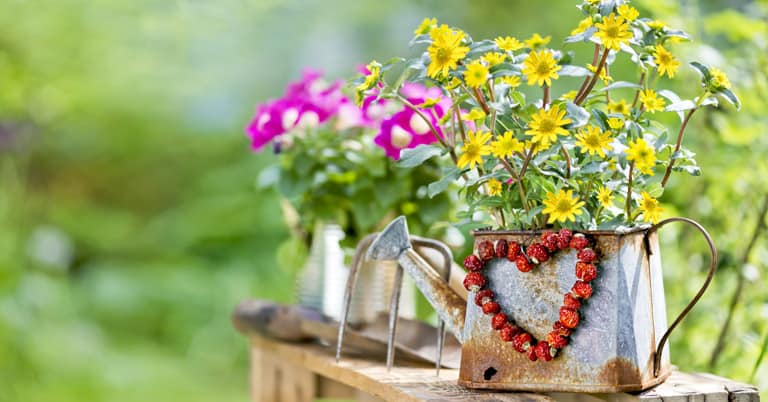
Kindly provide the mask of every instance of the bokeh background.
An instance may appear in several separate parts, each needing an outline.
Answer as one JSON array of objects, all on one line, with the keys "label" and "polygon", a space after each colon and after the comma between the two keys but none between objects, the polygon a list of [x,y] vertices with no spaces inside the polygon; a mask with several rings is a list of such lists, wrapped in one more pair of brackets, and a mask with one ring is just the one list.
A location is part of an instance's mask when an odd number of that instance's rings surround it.
[{"label": "bokeh background", "polygon": [[[248,399],[246,342],[230,325],[229,314],[239,300],[255,297],[291,302],[294,276],[275,259],[277,245],[287,237],[275,192],[256,189],[255,177],[274,157],[268,153],[252,155],[243,132],[256,103],[275,96],[308,65],[323,69],[331,77],[352,77],[356,64],[405,54],[414,27],[427,15],[462,28],[477,38],[509,34],[524,38],[535,32],[551,34],[556,45],[574,28],[580,16],[573,1],[435,0],[408,1],[276,0],[222,0],[214,2],[187,0],[0,0],[0,401],[139,401],[156,400],[215,401]],[[768,3],[764,0],[645,0],[632,2],[643,13],[690,31],[694,41],[674,48],[683,62],[697,58],[726,70],[745,106],[738,114],[729,106],[696,115],[686,137],[705,174],[698,178],[676,176],[662,199],[669,215],[684,215],[702,221],[714,234],[722,259],[713,288],[672,339],[673,360],[681,369],[707,371],[768,387],[768,363],[754,369],[768,338],[767,244],[764,207],[767,203],[768,110]],[[663,237],[669,315],[677,313],[700,285],[707,264],[702,241],[691,232],[666,228]],[[695,94],[696,72],[684,66],[672,85],[685,96]],[[731,318],[717,361],[710,363],[723,324]],[[571,46],[584,61],[591,48]],[[679,123],[671,113],[668,122],[675,129]]]}]

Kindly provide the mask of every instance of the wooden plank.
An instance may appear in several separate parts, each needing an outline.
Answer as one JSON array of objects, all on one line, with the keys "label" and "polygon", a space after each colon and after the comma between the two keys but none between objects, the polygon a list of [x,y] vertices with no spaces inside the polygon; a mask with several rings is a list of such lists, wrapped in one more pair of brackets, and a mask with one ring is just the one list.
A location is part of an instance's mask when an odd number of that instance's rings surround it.
[{"label": "wooden plank", "polygon": [[251,350],[251,392],[253,401],[306,402],[312,402],[317,394],[317,382],[315,374],[297,362],[283,360],[269,348],[256,341]]},{"label": "wooden plank", "polygon": [[[458,370],[442,369],[438,378],[435,374],[434,368],[400,361],[389,373],[383,362],[356,357],[345,356],[337,365],[330,349],[316,344],[291,344],[274,341],[251,335],[253,349],[266,350],[283,361],[300,367],[334,381],[387,401],[454,401],[486,402],[555,401],[591,402],[608,401],[631,402],[726,401],[759,402],[759,395],[755,387],[707,374],[691,374],[676,372],[664,383],[650,390],[637,394],[588,394],[558,393],[542,394],[470,390],[457,384]],[[253,399],[257,401],[270,401],[275,399]],[[252,353],[257,358],[263,355]]]}]

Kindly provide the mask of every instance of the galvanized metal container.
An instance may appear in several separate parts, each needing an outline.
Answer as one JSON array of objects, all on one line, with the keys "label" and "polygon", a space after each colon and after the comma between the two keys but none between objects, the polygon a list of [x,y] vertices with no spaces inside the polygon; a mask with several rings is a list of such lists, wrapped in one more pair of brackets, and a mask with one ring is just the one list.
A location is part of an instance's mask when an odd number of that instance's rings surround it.
[{"label": "galvanized metal container", "polygon": [[[667,320],[658,237],[655,227],[634,229],[626,232],[606,231],[584,232],[592,238],[600,257],[598,278],[592,282],[594,293],[581,309],[582,319],[569,344],[550,362],[533,362],[500,339],[498,332],[492,329],[490,319],[474,302],[474,293],[468,296],[459,383],[470,388],[480,388],[531,391],[582,392],[615,392],[638,391],[660,383],[669,376],[671,368],[668,351],[663,349],[667,328]],[[561,252],[529,273],[518,272],[514,263],[505,259],[494,259],[486,264],[485,275],[498,303],[522,327],[539,339],[544,339],[560,315],[558,311],[565,293],[569,292],[576,278],[574,270],[576,251]],[[484,240],[496,241],[502,239],[530,245],[542,233],[531,231],[475,231],[475,245]],[[693,302],[675,322],[674,327],[691,307]],[[704,287],[693,301],[702,295]]]},{"label": "galvanized metal container", "polygon": [[[339,225],[331,223],[317,223],[307,261],[299,274],[296,292],[300,305],[314,309],[340,322],[345,286],[350,269],[345,262],[348,253],[338,243],[346,236]],[[360,324],[373,322],[378,314],[388,310],[394,283],[397,264],[391,261],[364,261],[358,275],[359,285],[351,296],[353,301],[348,321],[353,324]],[[415,291],[413,285],[405,286],[401,295],[402,303],[398,315],[409,319],[415,317]]]}]

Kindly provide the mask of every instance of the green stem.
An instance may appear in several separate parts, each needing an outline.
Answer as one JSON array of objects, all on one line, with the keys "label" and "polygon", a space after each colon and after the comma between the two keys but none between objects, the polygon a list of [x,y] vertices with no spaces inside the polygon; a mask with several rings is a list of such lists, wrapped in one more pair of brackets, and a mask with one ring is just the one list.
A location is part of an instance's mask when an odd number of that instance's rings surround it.
[{"label": "green stem", "polygon": [[676,160],[675,154],[680,150],[683,138],[684,132],[693,114],[699,107],[705,98],[708,93],[706,90],[698,99],[694,108],[689,111],[684,118],[678,133],[676,144],[674,150],[670,156],[670,160],[661,183],[662,188],[665,188],[667,182],[670,176],[673,167]]},{"label": "green stem", "polygon": [[587,86],[584,91],[577,95],[573,102],[577,105],[581,105],[585,101],[587,97],[594,87],[602,69],[605,65],[610,49],[605,49],[596,70]]},{"label": "green stem", "polygon": [[634,165],[634,162],[631,162],[629,168],[628,182],[628,186],[626,198],[626,208],[627,222],[630,226],[633,220],[631,216],[632,191]]}]

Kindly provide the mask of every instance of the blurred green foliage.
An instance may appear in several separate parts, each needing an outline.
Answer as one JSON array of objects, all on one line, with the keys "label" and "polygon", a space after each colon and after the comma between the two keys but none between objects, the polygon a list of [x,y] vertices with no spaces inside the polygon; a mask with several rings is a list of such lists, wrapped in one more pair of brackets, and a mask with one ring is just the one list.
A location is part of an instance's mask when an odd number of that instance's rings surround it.
[{"label": "blurred green foliage", "polygon": [[[579,15],[572,1],[529,2],[445,0],[347,2],[336,0],[284,1],[271,0],[167,1],[0,0],[0,401],[43,401],[248,400],[246,341],[232,329],[228,315],[237,301],[250,297],[291,301],[294,278],[275,261],[276,246],[289,235],[279,217],[275,193],[257,191],[254,182],[262,166],[275,161],[268,155],[252,156],[242,130],[257,103],[277,94],[307,64],[327,70],[329,76],[351,76],[355,64],[398,54],[423,16],[434,16],[482,38],[508,34],[524,37],[533,31],[552,33],[554,43],[568,35]],[[768,257],[765,233],[761,233],[744,264],[741,256],[756,225],[759,203],[766,195],[766,105],[766,2],[691,0],[679,3],[657,0],[642,0],[635,5],[672,25],[687,28],[696,42],[677,47],[682,60],[702,58],[728,72],[745,107],[739,115],[727,107],[693,122],[686,141],[697,154],[704,176],[672,183],[662,200],[669,211],[704,221],[715,237],[723,258],[714,287],[672,339],[673,360],[684,370],[709,370],[708,362],[739,275],[744,287],[716,373],[748,381],[764,334],[768,333],[765,263]],[[703,242],[686,232],[669,229],[663,233],[669,312],[676,313],[699,285],[705,267]],[[764,363],[753,380],[768,388],[768,365]],[[680,87],[678,91],[692,95],[695,88]],[[671,113],[668,124],[679,124]]]}]

